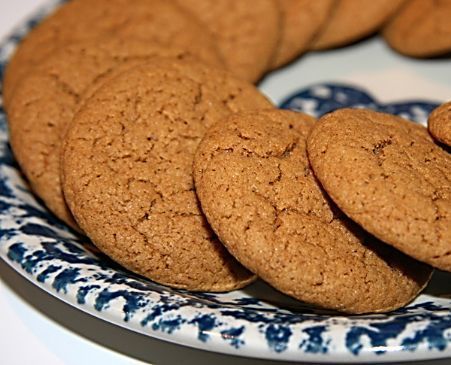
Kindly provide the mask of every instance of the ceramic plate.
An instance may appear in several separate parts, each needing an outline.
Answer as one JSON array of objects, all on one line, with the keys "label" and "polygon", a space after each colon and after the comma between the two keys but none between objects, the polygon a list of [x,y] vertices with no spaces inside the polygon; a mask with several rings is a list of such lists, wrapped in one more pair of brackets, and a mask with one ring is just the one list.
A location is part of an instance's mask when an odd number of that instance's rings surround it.
[{"label": "ceramic plate", "polygon": [[[101,254],[82,237],[72,232],[53,216],[33,195],[24,181],[9,148],[5,114],[0,112],[0,257],[26,278],[61,300],[97,317],[143,334],[176,343],[217,352],[272,359],[320,362],[381,362],[451,357],[451,301],[446,294],[446,283],[451,277],[446,274],[436,274],[427,291],[407,307],[389,314],[346,316],[316,310],[281,295],[259,282],[244,290],[226,294],[193,293],[166,288],[126,271]],[[337,108],[346,106],[367,107],[390,112],[424,123],[429,112],[440,102],[451,97],[451,64],[449,59],[422,61],[405,59],[390,52],[379,39],[372,39],[344,49],[308,55],[283,70],[273,73],[260,85],[260,89],[283,107],[307,112],[317,116]],[[21,26],[0,46],[0,62],[1,68],[20,39],[53,5],[47,8]]]}]

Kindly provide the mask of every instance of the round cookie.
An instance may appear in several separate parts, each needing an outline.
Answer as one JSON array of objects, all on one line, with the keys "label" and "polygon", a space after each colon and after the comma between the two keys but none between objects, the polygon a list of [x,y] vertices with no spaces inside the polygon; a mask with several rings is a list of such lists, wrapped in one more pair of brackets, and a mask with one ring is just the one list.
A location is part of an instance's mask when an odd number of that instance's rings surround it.
[{"label": "round cookie", "polygon": [[212,227],[229,250],[241,263],[277,289],[295,298],[324,307],[350,313],[381,312],[401,307],[413,299],[426,284],[431,274],[430,267],[415,261],[396,251],[390,247],[367,236],[331,205],[314,177],[307,158],[306,140],[315,119],[304,114],[278,110],[264,111],[240,113],[230,116],[226,121],[212,127],[204,137],[195,156],[194,171],[196,189],[204,212]]},{"label": "round cookie", "polygon": [[430,115],[428,119],[428,128],[430,133],[435,139],[444,144],[451,147],[451,102],[447,102],[436,108]]},{"label": "round cookie", "polygon": [[212,124],[237,111],[272,107],[271,103],[250,84],[236,79],[228,73],[189,62],[174,61],[167,59],[136,67],[103,84],[83,106],[75,117],[64,142],[62,172],[64,193],[69,206],[81,228],[103,252],[127,268],[160,283],[189,290],[220,291],[236,289],[252,281],[254,277],[231,257],[211,230],[201,211],[194,189],[192,166],[194,153],[206,129]]},{"label": "round cookie", "polygon": [[436,1],[414,0],[409,0],[400,10],[386,26],[383,31],[383,35],[388,44],[395,50],[405,55],[417,57],[426,57],[437,56],[451,53],[451,1],[447,0]]},{"label": "round cookie", "polygon": [[69,45],[48,56],[45,61],[26,75],[16,88],[15,96],[11,101],[8,115],[11,144],[15,155],[33,189],[42,199],[53,213],[72,227],[78,228],[64,200],[60,179],[60,147],[66,129],[82,101],[120,66],[129,67],[133,64],[142,62],[160,56],[184,59],[195,58],[186,51],[171,49],[165,46],[143,41],[105,38]]},{"label": "round cookie", "polygon": [[267,70],[270,65],[280,37],[281,22],[279,9],[276,0],[256,0],[252,1],[234,0],[177,0],[179,4],[191,12],[201,20],[216,38],[218,46],[225,60],[228,70],[238,77],[251,82],[257,82]]},{"label": "round cookie", "polygon": [[451,271],[451,168],[451,156],[433,142],[425,127],[392,115],[369,110],[343,109],[325,116],[317,123],[308,139],[308,150],[309,158],[316,176],[334,201],[348,216],[372,234],[410,256],[443,270]]},{"label": "round cookie", "polygon": [[272,68],[276,69],[290,62],[308,48],[312,39],[323,26],[325,23],[334,3],[335,5],[335,0],[318,0],[314,1],[308,0],[277,0],[281,9],[284,21],[283,24],[281,38],[274,58],[272,62]]},{"label": "round cookie", "polygon": [[16,51],[6,69],[3,91],[5,104],[8,108],[15,87],[20,79],[33,67],[44,59],[57,49],[68,44],[104,36],[118,37],[129,39],[138,39],[150,42],[155,42],[171,47],[180,47],[188,50],[202,60],[210,64],[217,64],[219,56],[212,35],[190,14],[171,1],[161,0],[133,0],[133,5],[127,0],[73,0],[66,3],[28,34]]},{"label": "round cookie", "polygon": [[342,46],[356,41],[370,35],[375,32],[388,21],[406,0],[378,0],[366,1],[363,5],[361,0],[336,0],[336,4],[330,16],[325,25],[314,40],[310,47],[313,50],[322,50]]}]

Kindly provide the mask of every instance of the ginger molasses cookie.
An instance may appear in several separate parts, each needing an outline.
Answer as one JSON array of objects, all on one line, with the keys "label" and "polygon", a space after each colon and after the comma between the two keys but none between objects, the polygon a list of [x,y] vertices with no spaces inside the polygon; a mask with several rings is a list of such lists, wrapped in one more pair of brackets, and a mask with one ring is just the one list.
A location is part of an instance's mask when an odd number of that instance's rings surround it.
[{"label": "ginger molasses cookie", "polygon": [[47,56],[41,64],[29,72],[16,87],[15,96],[11,101],[8,116],[12,148],[17,159],[33,189],[56,215],[75,229],[76,225],[64,201],[60,180],[60,147],[65,132],[82,100],[115,71],[119,66],[145,62],[157,56],[173,57],[181,59],[194,58],[188,51],[171,49],[163,45],[130,39],[126,40],[103,38],[69,45]]},{"label": "ginger molasses cookie", "polygon": [[443,270],[451,271],[451,156],[433,142],[426,128],[420,125],[395,116],[368,110],[342,109],[325,116],[316,124],[308,140],[308,150],[309,158],[316,176],[334,201],[348,216],[377,237],[410,256]]},{"label": "ginger molasses cookie", "polygon": [[37,64],[43,60],[55,50],[62,46],[72,43],[104,36],[118,37],[128,39],[138,39],[151,42],[156,42],[171,47],[180,47],[189,51],[205,62],[216,64],[219,56],[212,36],[194,17],[171,1],[161,0],[108,0],[73,0],[61,6],[56,12],[46,19],[32,31],[28,35],[20,45],[7,67],[3,88],[5,104],[7,106],[19,79]]},{"label": "ginger molasses cookie", "polygon": [[277,289],[300,300],[328,308],[351,313],[377,312],[388,311],[402,306],[413,299],[426,284],[431,272],[430,267],[411,259],[388,246],[369,237],[333,206],[319,186],[309,165],[306,148],[306,139],[314,123],[313,118],[303,114],[277,110],[235,114],[211,128],[204,137],[195,156],[194,171],[196,189],[204,212],[212,227],[229,250],[241,263]]},{"label": "ginger molasses cookie", "polygon": [[167,59],[135,67],[104,83],[83,106],[76,115],[65,139],[62,158],[63,188],[68,205],[81,228],[103,252],[127,268],[160,283],[179,288],[207,291],[224,291],[242,287],[253,280],[253,276],[230,255],[214,235],[201,211],[194,189],[192,166],[195,151],[207,128],[234,112],[252,109],[271,108],[271,103],[250,84],[234,78],[228,73],[189,62],[174,61]]},{"label": "ginger molasses cookie", "polygon": [[428,119],[428,128],[430,133],[435,139],[444,144],[451,147],[451,102],[447,102],[436,108],[430,115]]},{"label": "ginger molasses cookie", "polygon": [[406,0],[374,0],[361,2],[363,0],[336,0],[336,4],[326,23],[313,42],[310,48],[313,50],[321,50],[345,45],[356,41],[370,35],[375,32],[388,21]]},{"label": "ginger molasses cookie", "polygon": [[283,22],[281,38],[272,65],[274,69],[282,66],[291,61],[307,49],[312,39],[324,25],[332,9],[335,0],[318,0],[314,1],[308,0],[277,0],[281,9],[283,17]]},{"label": "ginger molasses cookie", "polygon": [[409,0],[400,10],[386,26],[383,31],[383,35],[388,44],[395,50],[405,55],[417,57],[426,57],[437,56],[451,53],[451,0]]},{"label": "ginger molasses cookie", "polygon": [[216,38],[218,47],[222,53],[229,71],[241,78],[253,82],[258,81],[267,70],[270,65],[280,37],[281,25],[281,15],[276,0],[256,0],[252,1],[234,0],[176,0],[179,4],[191,12],[201,20]]}]

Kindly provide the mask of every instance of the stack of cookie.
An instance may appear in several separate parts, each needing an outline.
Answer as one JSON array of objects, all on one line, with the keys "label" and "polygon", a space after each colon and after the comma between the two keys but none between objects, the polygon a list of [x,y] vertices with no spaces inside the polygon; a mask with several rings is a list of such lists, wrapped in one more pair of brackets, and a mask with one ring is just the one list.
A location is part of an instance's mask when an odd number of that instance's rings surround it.
[{"label": "stack of cookie", "polygon": [[[349,26],[345,21],[355,3],[351,1],[260,0],[251,4],[240,0],[190,1],[134,0],[132,7],[127,0],[72,0],[38,26],[23,42],[6,70],[3,96],[8,115],[12,149],[33,190],[55,214],[73,228],[87,235],[101,250],[128,269],[170,287],[202,291],[224,291],[242,288],[259,276],[279,290],[305,302],[349,313],[379,312],[395,309],[411,301],[428,282],[432,266],[451,271],[449,155],[432,142],[425,129],[394,117],[367,111],[343,110],[317,121],[307,115],[277,110],[252,84],[270,69],[281,66],[306,50],[338,46],[375,31],[404,1],[372,1],[384,7],[385,13]],[[449,107],[431,115],[431,132],[446,143],[449,123]]]},{"label": "stack of cookie", "polygon": [[451,156],[433,142],[425,127],[394,116],[367,110],[343,109],[324,116],[317,122],[304,114],[278,110],[257,111],[235,114],[213,126],[206,134],[199,146],[194,161],[195,187],[204,212],[213,229],[228,249],[242,264],[279,290],[297,299],[324,307],[351,313],[387,311],[400,307],[414,298],[428,282],[431,269],[427,264],[451,272]]},{"label": "stack of cookie", "polygon": [[451,1],[413,0],[375,0],[366,3],[363,8],[360,0],[260,0],[249,2],[238,0],[135,0],[132,7],[127,0],[72,0],[61,7],[43,22],[26,37],[12,59],[6,72],[3,90],[4,103],[7,107],[16,87],[22,78],[36,66],[55,52],[68,44],[106,37],[140,40],[147,43],[157,43],[166,47],[187,50],[201,60],[213,65],[221,65],[238,77],[255,83],[267,72],[287,64],[309,50],[323,50],[349,45],[379,31],[394,50],[409,56],[426,57],[445,55],[451,53],[451,26],[448,20],[451,15]]}]

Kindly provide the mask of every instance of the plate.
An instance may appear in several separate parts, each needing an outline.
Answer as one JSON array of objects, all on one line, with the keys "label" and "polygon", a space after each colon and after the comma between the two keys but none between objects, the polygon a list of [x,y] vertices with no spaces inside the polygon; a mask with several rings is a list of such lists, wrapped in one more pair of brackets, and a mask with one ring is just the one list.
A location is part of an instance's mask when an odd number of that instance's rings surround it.
[{"label": "plate", "polygon": [[[317,310],[284,296],[259,282],[243,290],[224,294],[195,293],[167,288],[126,271],[103,255],[83,237],[73,232],[46,210],[31,192],[17,166],[9,148],[5,113],[0,109],[0,257],[24,277],[64,302],[104,320],[143,334],[179,344],[206,350],[243,356],[282,360],[321,362],[386,362],[451,357],[451,302],[446,285],[451,275],[437,272],[426,292],[405,308],[386,314],[351,316]],[[422,61],[405,59],[390,52],[379,39],[372,39],[345,49],[307,55],[285,69],[275,72],[261,83],[260,89],[284,108],[304,111],[317,116],[340,107],[368,107],[396,114],[424,123],[428,114],[440,101],[451,98],[451,65],[449,59]],[[0,70],[17,43],[57,3],[52,3],[19,27],[0,45]]]}]

